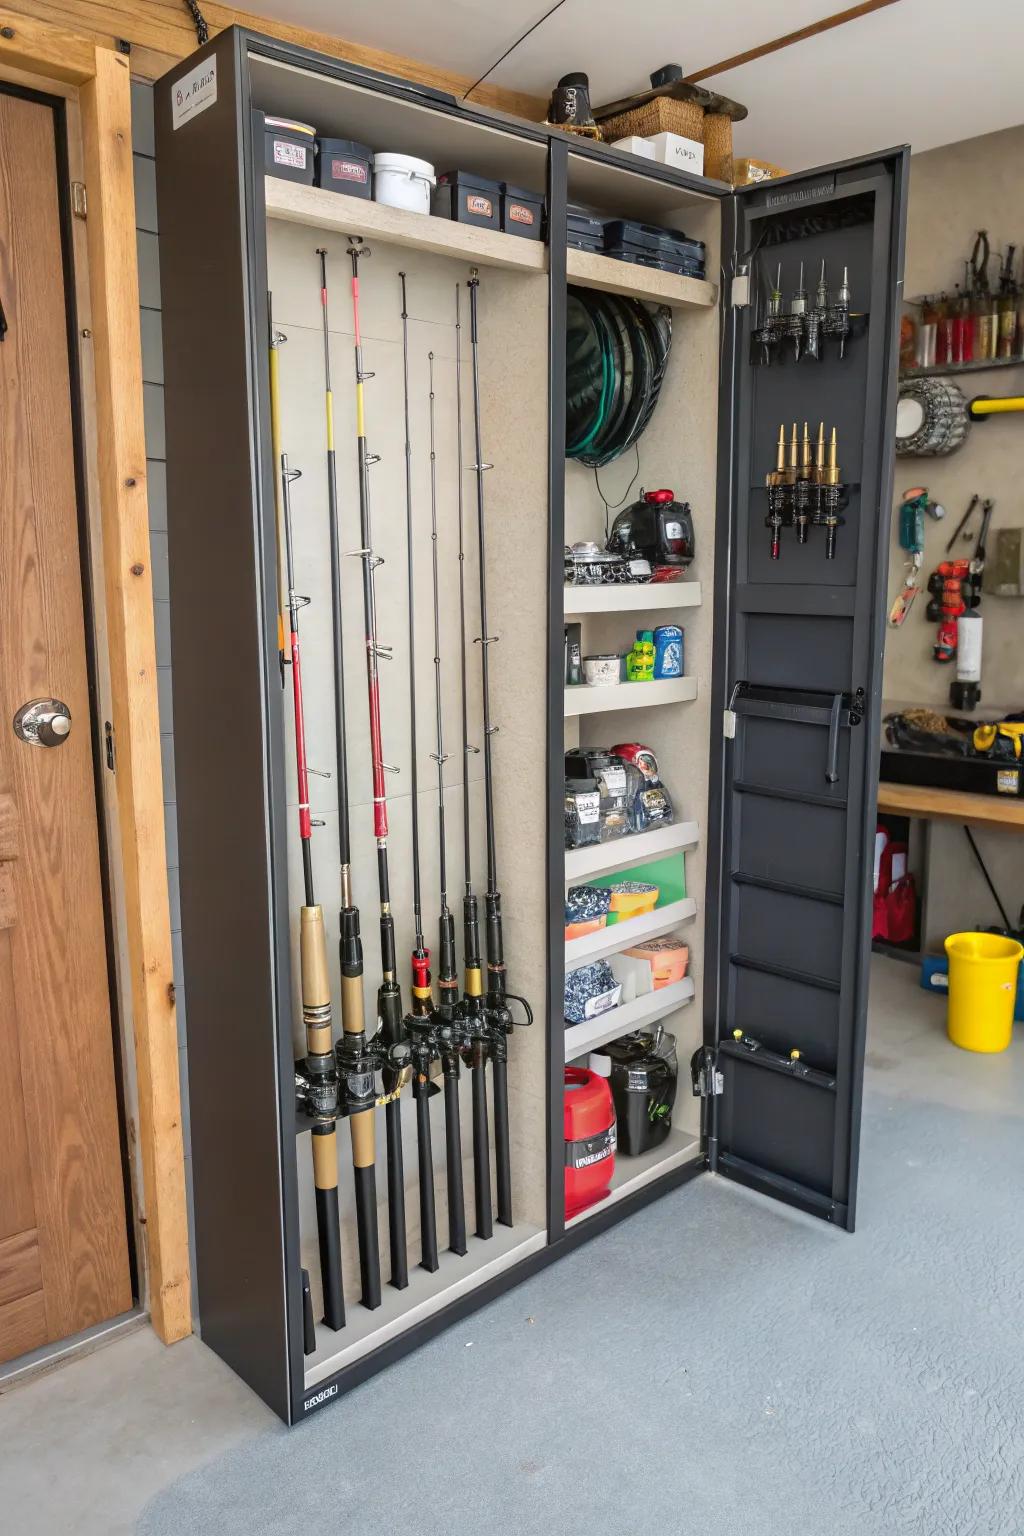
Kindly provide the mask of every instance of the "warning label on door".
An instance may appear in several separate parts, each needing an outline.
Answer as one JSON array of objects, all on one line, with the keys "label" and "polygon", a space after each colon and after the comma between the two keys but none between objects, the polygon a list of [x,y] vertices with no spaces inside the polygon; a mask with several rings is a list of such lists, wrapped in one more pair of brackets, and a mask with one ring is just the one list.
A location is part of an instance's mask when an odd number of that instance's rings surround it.
[{"label": "warning label on door", "polygon": [[217,96],[216,59],[211,57],[171,86],[172,127],[175,131],[186,122],[215,103]]}]

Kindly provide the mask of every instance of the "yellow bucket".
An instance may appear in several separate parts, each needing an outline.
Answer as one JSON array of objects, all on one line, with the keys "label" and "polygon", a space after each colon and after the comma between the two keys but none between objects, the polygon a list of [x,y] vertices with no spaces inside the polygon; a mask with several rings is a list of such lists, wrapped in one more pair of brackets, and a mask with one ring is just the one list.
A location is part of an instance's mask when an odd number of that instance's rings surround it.
[{"label": "yellow bucket", "polygon": [[944,942],[949,962],[947,1032],[951,1042],[963,1049],[984,1053],[1002,1052],[1011,1044],[1018,969],[1024,950],[1020,943],[1001,935],[977,932],[951,934]]}]

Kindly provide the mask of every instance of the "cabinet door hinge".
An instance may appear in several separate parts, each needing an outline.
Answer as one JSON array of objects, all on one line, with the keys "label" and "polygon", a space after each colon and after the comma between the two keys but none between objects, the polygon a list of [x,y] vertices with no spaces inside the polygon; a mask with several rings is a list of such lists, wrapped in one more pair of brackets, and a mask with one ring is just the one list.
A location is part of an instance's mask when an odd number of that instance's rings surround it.
[{"label": "cabinet door hinge", "polygon": [[71,201],[73,216],[84,220],[87,216],[87,196],[85,184],[74,180],[71,184]]},{"label": "cabinet door hinge", "polygon": [[114,729],[110,721],[106,721],[104,725],[105,753],[106,766],[111,772],[116,772],[116,759]]},{"label": "cabinet door hinge", "polygon": [[698,1049],[691,1059],[690,1068],[693,1097],[712,1098],[724,1094],[724,1076],[719,1066],[717,1052],[713,1047],[705,1046]]}]

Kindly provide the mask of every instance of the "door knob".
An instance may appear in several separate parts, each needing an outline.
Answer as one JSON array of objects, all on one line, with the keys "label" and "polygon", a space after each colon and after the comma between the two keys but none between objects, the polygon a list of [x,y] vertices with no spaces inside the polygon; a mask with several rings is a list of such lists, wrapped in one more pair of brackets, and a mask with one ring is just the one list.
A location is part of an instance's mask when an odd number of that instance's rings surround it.
[{"label": "door knob", "polygon": [[13,721],[13,729],[19,739],[33,746],[56,747],[63,744],[71,729],[71,716],[67,705],[61,701],[53,698],[30,700],[18,710]]}]

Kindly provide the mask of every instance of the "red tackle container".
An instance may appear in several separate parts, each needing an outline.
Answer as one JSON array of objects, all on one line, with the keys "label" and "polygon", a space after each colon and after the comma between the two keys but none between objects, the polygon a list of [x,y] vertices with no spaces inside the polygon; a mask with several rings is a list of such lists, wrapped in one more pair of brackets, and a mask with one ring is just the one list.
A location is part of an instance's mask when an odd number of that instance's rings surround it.
[{"label": "red tackle container", "polygon": [[614,1171],[616,1143],[616,1117],[610,1088],[606,1079],[586,1068],[566,1067],[564,1077],[565,1210],[567,1220],[606,1195]]}]

